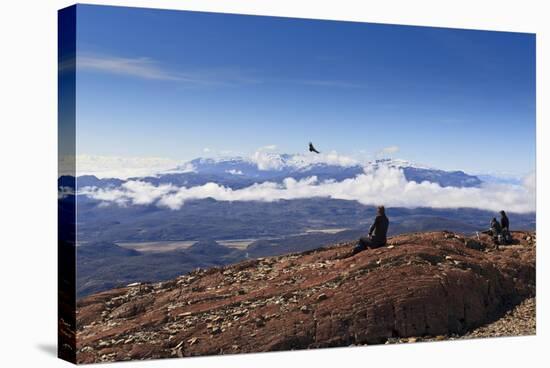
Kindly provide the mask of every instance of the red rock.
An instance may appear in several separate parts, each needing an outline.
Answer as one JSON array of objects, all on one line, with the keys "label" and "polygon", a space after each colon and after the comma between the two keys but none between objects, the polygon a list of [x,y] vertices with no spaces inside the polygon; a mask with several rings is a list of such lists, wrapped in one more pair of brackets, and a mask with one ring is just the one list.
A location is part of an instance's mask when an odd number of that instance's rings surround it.
[{"label": "red rock", "polygon": [[[403,234],[389,239],[394,247],[365,251],[349,257],[353,244],[342,244],[303,253],[248,261],[231,266],[193,272],[193,282],[168,281],[152,288],[146,284],[109,291],[84,298],[78,302],[77,333],[77,360],[81,363],[120,360],[298,349],[383,343],[392,338],[462,334],[491,320],[511,306],[535,294],[535,246],[526,237],[534,238],[533,233],[517,232],[513,234],[516,244],[496,250],[492,247],[490,237],[483,235],[475,239],[486,251],[468,248],[468,239],[448,232]],[[99,346],[102,341],[110,342],[105,346]],[[124,342],[111,344],[112,339]]]}]

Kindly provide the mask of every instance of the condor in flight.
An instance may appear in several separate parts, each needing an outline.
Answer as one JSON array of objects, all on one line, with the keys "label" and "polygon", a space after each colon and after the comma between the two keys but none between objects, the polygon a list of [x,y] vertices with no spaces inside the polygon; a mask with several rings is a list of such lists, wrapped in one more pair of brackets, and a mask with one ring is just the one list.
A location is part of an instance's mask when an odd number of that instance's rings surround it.
[{"label": "condor in flight", "polygon": [[321,153],[317,150],[316,150],[311,141],[309,144],[309,152],[314,152],[318,154]]}]

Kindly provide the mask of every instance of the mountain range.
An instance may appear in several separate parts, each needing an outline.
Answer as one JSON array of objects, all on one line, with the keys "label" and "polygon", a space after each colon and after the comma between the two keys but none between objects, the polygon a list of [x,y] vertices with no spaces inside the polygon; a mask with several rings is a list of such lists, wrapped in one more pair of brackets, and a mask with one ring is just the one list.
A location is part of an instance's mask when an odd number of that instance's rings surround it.
[{"label": "mountain range", "polygon": [[[201,185],[212,182],[234,189],[244,188],[256,183],[268,181],[279,183],[286,178],[291,177],[298,180],[314,176],[320,181],[329,180],[341,181],[345,179],[353,178],[369,169],[374,169],[383,165],[403,170],[404,174],[408,181],[421,182],[426,181],[436,183],[444,187],[450,186],[459,187],[476,187],[482,185],[482,180],[474,175],[470,175],[462,171],[447,171],[419,165],[404,160],[388,159],[379,159],[365,164],[328,157],[322,159],[298,154],[278,154],[270,153],[253,159],[241,157],[217,158],[198,158],[185,163],[165,173],[161,173],[155,176],[130,178],[126,181],[139,180],[156,185],[163,184],[170,184],[187,187]],[[78,176],[78,188],[89,187],[103,188],[122,184],[124,180],[113,178],[107,178],[99,179],[92,175]]]}]

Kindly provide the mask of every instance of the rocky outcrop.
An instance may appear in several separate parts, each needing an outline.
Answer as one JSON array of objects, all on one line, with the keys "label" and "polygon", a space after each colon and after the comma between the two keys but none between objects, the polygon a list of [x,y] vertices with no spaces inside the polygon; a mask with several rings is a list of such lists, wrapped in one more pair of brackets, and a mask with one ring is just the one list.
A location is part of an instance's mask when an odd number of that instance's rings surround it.
[{"label": "rocky outcrop", "polygon": [[350,255],[352,244],[339,244],[302,253],[247,261],[231,266],[196,271],[167,282],[151,284],[136,284],[86,297],[78,302],[77,319],[77,361],[83,363],[106,361],[284,350],[383,343],[396,338],[461,334],[494,320],[516,304],[535,294],[535,234],[523,232],[512,233],[516,244],[495,249],[487,235],[472,239],[448,232],[433,232],[402,235],[391,238],[386,247]]}]

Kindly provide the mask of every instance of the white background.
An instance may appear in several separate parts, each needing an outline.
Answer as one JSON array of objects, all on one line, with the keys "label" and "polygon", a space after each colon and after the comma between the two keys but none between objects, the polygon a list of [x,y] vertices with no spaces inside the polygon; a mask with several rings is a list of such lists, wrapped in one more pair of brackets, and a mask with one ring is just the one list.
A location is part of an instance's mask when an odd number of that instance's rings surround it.
[{"label": "white background", "polygon": [[[0,14],[0,115],[0,164],[0,214],[0,367],[56,367],[70,365],[56,358],[56,202],[57,152],[56,118],[57,108],[57,9],[73,4],[68,1],[49,0],[35,1],[12,0],[2,2]],[[293,1],[279,0],[217,1],[213,0],[191,1],[164,0],[160,1],[87,1],[90,3],[287,16],[481,29],[537,32],[537,159],[538,189],[537,336],[453,342],[423,343],[406,345],[327,349],[310,351],[164,360],[158,361],[124,363],[123,367],[273,367],[296,366],[337,367],[342,365],[359,366],[386,366],[459,367],[490,366],[503,367],[540,366],[549,348],[549,308],[548,303],[549,253],[545,248],[548,237],[548,195],[543,192],[548,186],[548,168],[549,148],[542,143],[549,140],[548,127],[550,34],[545,1],[415,0],[373,2],[337,0],[329,1]],[[508,150],[513,154],[513,140]]]}]

